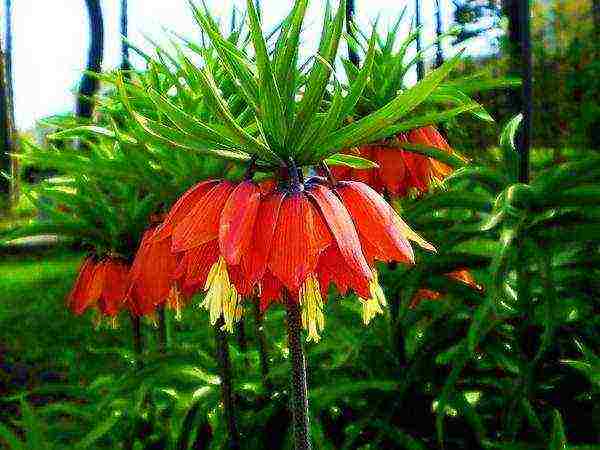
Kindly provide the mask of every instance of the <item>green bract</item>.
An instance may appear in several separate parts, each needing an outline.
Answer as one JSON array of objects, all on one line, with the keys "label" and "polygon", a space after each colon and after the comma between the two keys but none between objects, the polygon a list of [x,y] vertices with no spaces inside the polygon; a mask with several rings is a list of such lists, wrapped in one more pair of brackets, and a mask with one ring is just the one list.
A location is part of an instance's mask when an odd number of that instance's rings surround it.
[{"label": "green bract", "polygon": [[[303,64],[299,64],[298,52],[302,27],[308,0],[298,0],[289,14],[280,25],[273,43],[263,35],[260,21],[252,1],[248,0],[246,22],[252,53],[243,47],[242,30],[237,30],[233,37],[225,37],[206,7],[192,6],[195,18],[210,42],[205,47],[184,40],[183,46],[175,45],[173,55],[161,49],[158,62],[146,56],[150,71],[171,82],[175,95],[157,91],[153,86],[141,85],[135,76],[130,80],[115,77],[112,81],[117,85],[130,118],[136,125],[136,138],[169,145],[176,149],[192,150],[236,161],[254,160],[257,166],[269,171],[285,167],[292,161],[299,166],[316,165],[344,149],[386,137],[411,124],[430,123],[432,119],[430,110],[422,118],[411,116],[410,122],[400,122],[437,91],[440,96],[439,85],[459,61],[458,55],[411,88],[399,90],[389,85],[385,89],[393,94],[387,96],[359,120],[348,121],[360,104],[370,97],[369,88],[383,73],[376,61],[388,55],[383,53],[375,30],[365,44],[363,66],[349,73],[347,84],[339,83],[333,73],[344,28],[345,1],[340,3],[335,14],[328,5],[325,12],[318,52]],[[481,108],[466,96],[455,94],[461,112]],[[329,162],[368,168],[369,163],[361,160],[349,161],[334,157]],[[190,108],[190,104],[201,104],[210,114],[201,114]]]}]

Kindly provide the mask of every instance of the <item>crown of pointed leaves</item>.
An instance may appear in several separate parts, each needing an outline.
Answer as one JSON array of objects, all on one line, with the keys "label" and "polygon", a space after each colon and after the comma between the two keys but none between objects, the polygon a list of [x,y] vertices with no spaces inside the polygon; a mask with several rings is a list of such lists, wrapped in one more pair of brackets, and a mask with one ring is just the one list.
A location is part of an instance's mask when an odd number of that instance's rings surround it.
[{"label": "crown of pointed leaves", "polygon": [[[306,61],[299,61],[301,33],[308,0],[297,0],[289,14],[275,32],[265,39],[253,1],[247,0],[247,39],[242,38],[242,28],[233,36],[225,37],[206,7],[191,6],[195,18],[209,42],[204,47],[184,39],[184,46],[174,45],[174,52],[160,51],[158,60],[149,61],[149,70],[154,71],[157,79],[163,78],[171,81],[175,95],[158,91],[154,86],[140,83],[135,77],[128,79],[116,76],[110,80],[117,86],[132,123],[136,138],[182,150],[194,151],[240,162],[252,160],[260,170],[273,171],[289,165],[292,160],[297,167],[316,165],[324,161],[364,168],[374,165],[361,158],[340,154],[341,150],[395,134],[399,128],[414,129],[414,110],[432,95],[459,60],[458,55],[411,88],[396,90],[368,114],[349,122],[358,105],[370,95],[368,88],[375,81],[374,74],[379,68],[375,63],[383,55],[375,28],[365,44],[363,65],[350,73],[347,82],[341,83],[335,75],[336,59],[344,28],[345,1],[341,1],[336,12],[326,8],[318,51]],[[455,101],[465,111],[479,106],[465,96]],[[196,114],[188,106],[194,102],[203,106],[209,114]],[[430,112],[419,121],[431,124]],[[251,43],[252,51],[247,50],[242,43]]]}]

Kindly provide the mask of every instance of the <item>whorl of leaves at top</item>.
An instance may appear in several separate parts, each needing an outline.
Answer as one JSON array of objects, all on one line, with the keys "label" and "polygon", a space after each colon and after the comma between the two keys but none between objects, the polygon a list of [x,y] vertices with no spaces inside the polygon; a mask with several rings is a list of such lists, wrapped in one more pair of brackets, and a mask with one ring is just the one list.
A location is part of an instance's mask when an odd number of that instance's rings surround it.
[{"label": "whorl of leaves at top", "polygon": [[[352,82],[358,77],[361,70],[368,65],[372,67],[369,78],[352,114],[354,118],[364,117],[382,108],[396,98],[399,94],[409,90],[406,82],[407,76],[419,61],[426,59],[427,53],[437,42],[456,35],[456,30],[452,29],[440,36],[427,47],[414,55],[409,51],[417,39],[418,31],[411,26],[407,35],[400,32],[405,16],[405,7],[398,18],[385,34],[376,33],[375,45],[371,62],[366,61],[358,68],[347,59],[342,59],[346,77]],[[480,104],[468,95],[488,90],[515,86],[519,84],[518,80],[503,78],[493,78],[484,72],[467,77],[453,79],[440,82],[412,113],[410,118],[401,121],[376,133],[371,137],[375,140],[423,126],[447,121],[460,114],[469,113],[484,121],[494,121]],[[351,34],[346,37],[355,52],[367,54],[370,44],[370,40],[361,29],[352,24]]]},{"label": "whorl of leaves at top", "polygon": [[[120,90],[125,105],[139,132],[151,140],[166,143],[175,148],[205,152],[219,157],[243,161],[254,157],[258,166],[270,170],[275,170],[288,164],[290,157],[299,166],[317,164],[343,149],[393,134],[400,121],[427,99],[459,61],[458,55],[413,87],[397,94],[370,114],[350,123],[345,120],[351,116],[373,75],[377,36],[374,30],[366,46],[363,65],[345,86],[332,78],[339,44],[343,33],[345,2],[341,2],[336,13],[327,7],[317,54],[303,64],[298,64],[300,37],[308,0],[297,0],[287,18],[280,24],[278,36],[273,45],[264,37],[253,1],[247,0],[247,24],[253,51],[251,55],[222,34],[216,21],[205,8],[192,6],[195,18],[210,42],[210,47],[202,49],[186,40],[186,51],[191,51],[200,61],[196,63],[176,46],[176,56],[170,57],[163,51],[164,61],[151,65],[164,73],[166,63],[174,67],[175,74],[168,74],[178,86],[175,98],[117,77],[113,80]],[[181,96],[190,96],[206,105],[214,120],[183,110]],[[156,111],[155,118],[150,116],[143,98],[150,98]]]}]

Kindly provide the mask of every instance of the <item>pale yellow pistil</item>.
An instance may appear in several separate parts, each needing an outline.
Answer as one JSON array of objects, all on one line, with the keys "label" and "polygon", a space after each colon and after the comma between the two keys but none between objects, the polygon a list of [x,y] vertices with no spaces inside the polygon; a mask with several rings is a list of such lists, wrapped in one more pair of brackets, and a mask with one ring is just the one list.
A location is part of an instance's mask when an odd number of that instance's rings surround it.
[{"label": "pale yellow pistil", "polygon": [[324,329],[324,324],[325,320],[323,312],[323,303],[318,282],[314,275],[309,275],[305,282],[301,287],[299,293],[299,300],[301,308],[301,316],[303,328],[308,332],[307,342],[318,342],[320,339],[319,333]]},{"label": "pale yellow pistil", "polygon": [[209,311],[210,319],[211,324],[215,325],[222,315],[224,319],[223,329],[233,333],[233,324],[241,318],[243,311],[241,303],[241,298],[234,286],[230,282],[225,261],[223,257],[219,257],[218,261],[212,266],[209,272],[205,286],[206,295],[201,305]]},{"label": "pale yellow pistil", "polygon": [[179,322],[182,318],[183,299],[176,285],[172,285],[168,295],[166,301],[167,306],[175,311],[175,319]]},{"label": "pale yellow pistil", "polygon": [[370,298],[366,299],[359,297],[362,307],[362,317],[365,325],[369,324],[372,319],[378,314],[383,314],[383,309],[387,304],[383,290],[378,281],[378,275],[376,270],[373,270],[373,277],[369,284]]}]

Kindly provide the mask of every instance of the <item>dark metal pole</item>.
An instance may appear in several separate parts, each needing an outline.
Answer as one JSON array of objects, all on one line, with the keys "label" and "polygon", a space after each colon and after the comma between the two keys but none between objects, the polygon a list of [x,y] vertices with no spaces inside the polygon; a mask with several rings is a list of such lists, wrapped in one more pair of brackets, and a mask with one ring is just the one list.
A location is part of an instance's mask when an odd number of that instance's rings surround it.
[{"label": "dark metal pole", "polygon": [[229,449],[240,449],[240,438],[239,431],[237,426],[235,402],[233,387],[233,381],[231,363],[226,331],[222,329],[224,322],[222,317],[215,325],[214,329],[215,331],[217,359],[221,376],[221,389],[222,399],[224,407],[224,411],[227,423],[229,436]]},{"label": "dark metal pole", "polygon": [[[415,19],[417,36],[416,37],[416,49],[417,53],[421,53],[422,47],[421,36],[422,36],[420,28],[421,26],[421,21],[420,0],[415,0]],[[416,67],[417,71],[417,80],[419,81],[423,79],[425,74],[424,62],[421,56],[417,61]]]},{"label": "dark metal pole", "polygon": [[529,0],[517,0],[519,27],[519,40],[522,80],[521,102],[523,117],[523,123],[519,146],[520,157],[519,178],[519,182],[524,183],[529,183],[529,156],[531,143],[533,106],[532,97],[532,60],[531,43],[530,20],[530,7]]},{"label": "dark metal pole", "polygon": [[[349,36],[353,37],[353,29],[355,10],[355,4],[354,0],[347,0],[346,5],[346,20],[347,32]],[[350,62],[357,67],[359,66],[360,62],[359,56],[349,41],[348,44],[348,54]]]},{"label": "dark metal pole", "polygon": [[311,450],[308,402],[308,392],[306,363],[301,336],[301,323],[299,305],[289,297],[289,293],[285,293],[285,300],[287,312],[288,344],[291,356],[292,370],[291,378],[292,398],[292,413],[293,417],[295,450]]}]

